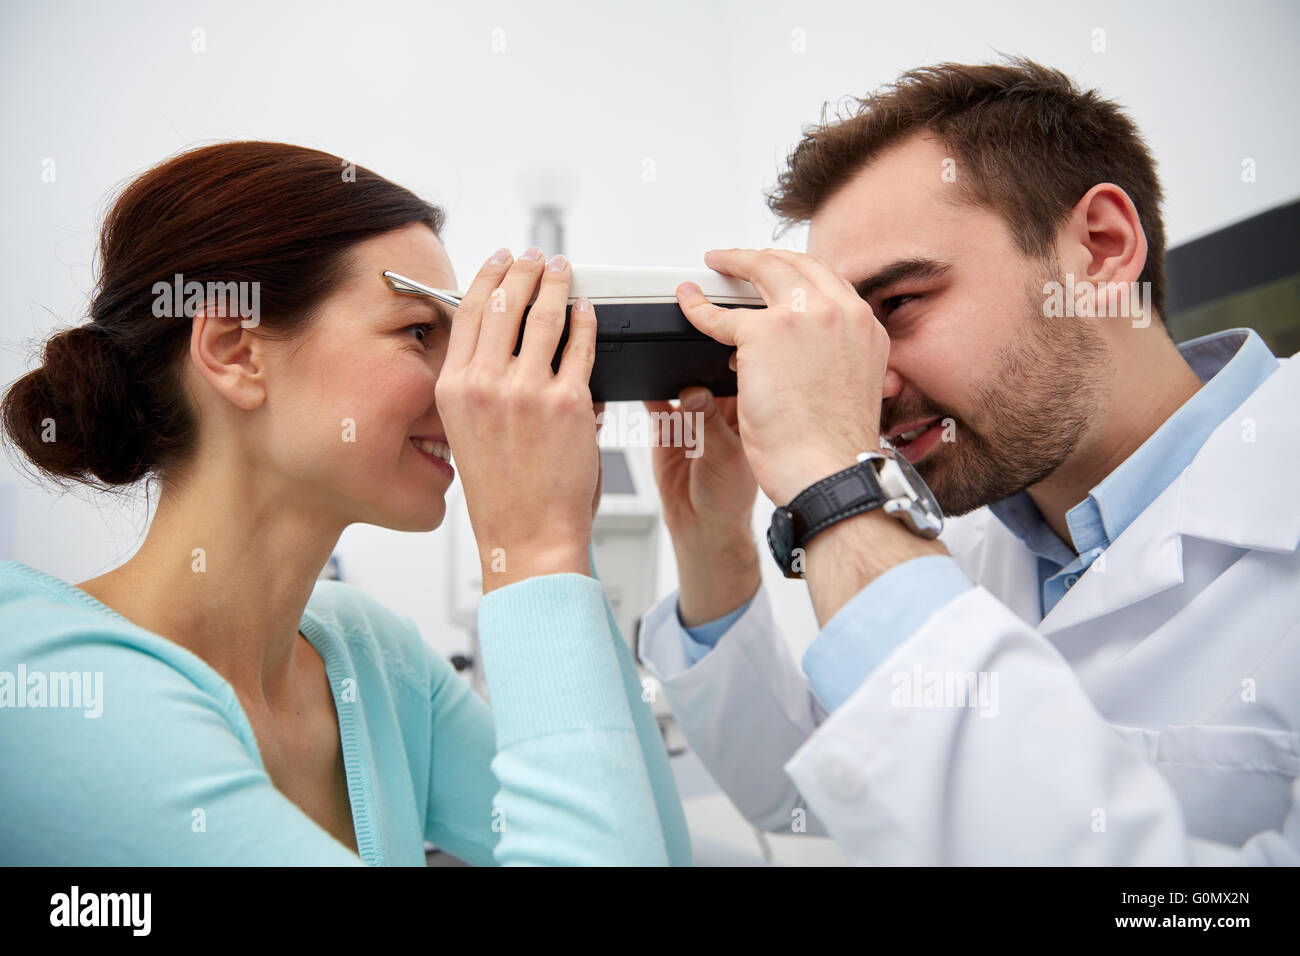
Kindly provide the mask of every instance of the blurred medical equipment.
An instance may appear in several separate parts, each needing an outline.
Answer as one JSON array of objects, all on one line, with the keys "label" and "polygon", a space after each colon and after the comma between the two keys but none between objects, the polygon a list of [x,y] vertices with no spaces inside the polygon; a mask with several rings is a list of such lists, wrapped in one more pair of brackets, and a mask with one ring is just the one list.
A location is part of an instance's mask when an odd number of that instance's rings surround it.
[{"label": "blurred medical equipment", "polygon": [[318,576],[318,580],[327,580],[344,581],[339,555],[336,551],[330,557]]},{"label": "blurred medical equipment", "polygon": [[562,212],[559,207],[552,205],[541,205],[534,209],[532,222],[530,226],[529,243],[545,251],[557,251],[565,248]]}]

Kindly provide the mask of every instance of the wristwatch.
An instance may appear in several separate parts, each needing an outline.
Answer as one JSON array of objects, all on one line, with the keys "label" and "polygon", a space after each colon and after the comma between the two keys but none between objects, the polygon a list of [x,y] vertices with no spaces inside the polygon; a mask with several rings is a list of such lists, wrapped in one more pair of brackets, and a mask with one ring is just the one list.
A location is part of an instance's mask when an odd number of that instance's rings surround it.
[{"label": "wristwatch", "polygon": [[803,549],[816,534],[840,521],[876,508],[901,521],[912,532],[924,538],[936,538],[943,528],[943,512],[933,494],[911,464],[883,437],[880,451],[867,451],[858,455],[856,464],[817,482],[792,499],[788,505],[775,508],[766,537],[772,554],[786,578],[803,577]]}]

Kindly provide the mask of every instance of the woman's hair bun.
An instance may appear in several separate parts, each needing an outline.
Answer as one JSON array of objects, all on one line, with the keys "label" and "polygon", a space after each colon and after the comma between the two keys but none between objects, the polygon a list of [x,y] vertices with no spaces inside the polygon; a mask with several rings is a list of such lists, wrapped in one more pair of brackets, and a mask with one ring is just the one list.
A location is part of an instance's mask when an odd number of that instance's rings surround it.
[{"label": "woman's hair bun", "polygon": [[137,406],[131,395],[131,376],[105,327],[92,323],[62,330],[45,341],[43,365],[18,380],[5,395],[2,412],[4,431],[34,465],[52,478],[94,483],[93,479],[106,486],[131,484],[145,476],[148,458],[143,444]]}]

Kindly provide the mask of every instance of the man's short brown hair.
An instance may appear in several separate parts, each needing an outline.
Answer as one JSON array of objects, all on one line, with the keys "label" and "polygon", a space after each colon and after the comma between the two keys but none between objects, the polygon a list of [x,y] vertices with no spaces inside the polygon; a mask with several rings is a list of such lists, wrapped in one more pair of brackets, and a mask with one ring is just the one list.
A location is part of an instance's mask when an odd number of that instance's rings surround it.
[{"label": "man's short brown hair", "polygon": [[956,162],[955,186],[961,199],[995,210],[1004,217],[1017,245],[1026,255],[1045,258],[1055,253],[1055,236],[1080,198],[1094,185],[1108,181],[1122,187],[1134,204],[1147,240],[1148,254],[1139,281],[1150,282],[1150,304],[1163,319],[1165,291],[1165,239],[1160,207],[1162,194],[1153,159],[1136,126],[1115,103],[1101,98],[1095,90],[1081,91],[1066,74],[1018,56],[1003,64],[968,65],[947,63],[907,71],[894,83],[864,98],[853,97],[856,108],[829,121],[824,108],[821,125],[808,126],[768,198],[768,205],[785,227],[811,219],[839,188],[883,150],[923,131],[933,134],[950,150]]}]

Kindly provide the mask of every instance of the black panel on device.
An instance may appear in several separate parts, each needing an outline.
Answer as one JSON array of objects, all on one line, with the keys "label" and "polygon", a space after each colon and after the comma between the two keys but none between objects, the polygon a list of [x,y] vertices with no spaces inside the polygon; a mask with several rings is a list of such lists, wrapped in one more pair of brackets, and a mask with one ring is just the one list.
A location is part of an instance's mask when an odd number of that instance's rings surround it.
[{"label": "black panel on device", "polygon": [[[675,399],[685,387],[703,385],[719,396],[734,396],[737,391],[736,373],[727,366],[735,348],[718,342],[692,326],[675,302],[654,303],[596,303],[597,343],[590,384],[593,401],[630,401]],[[568,309],[565,324],[551,367],[558,372],[564,346],[568,342]],[[518,355],[522,345],[526,316],[513,352]],[[747,308],[762,307],[741,305],[724,307]]]}]

